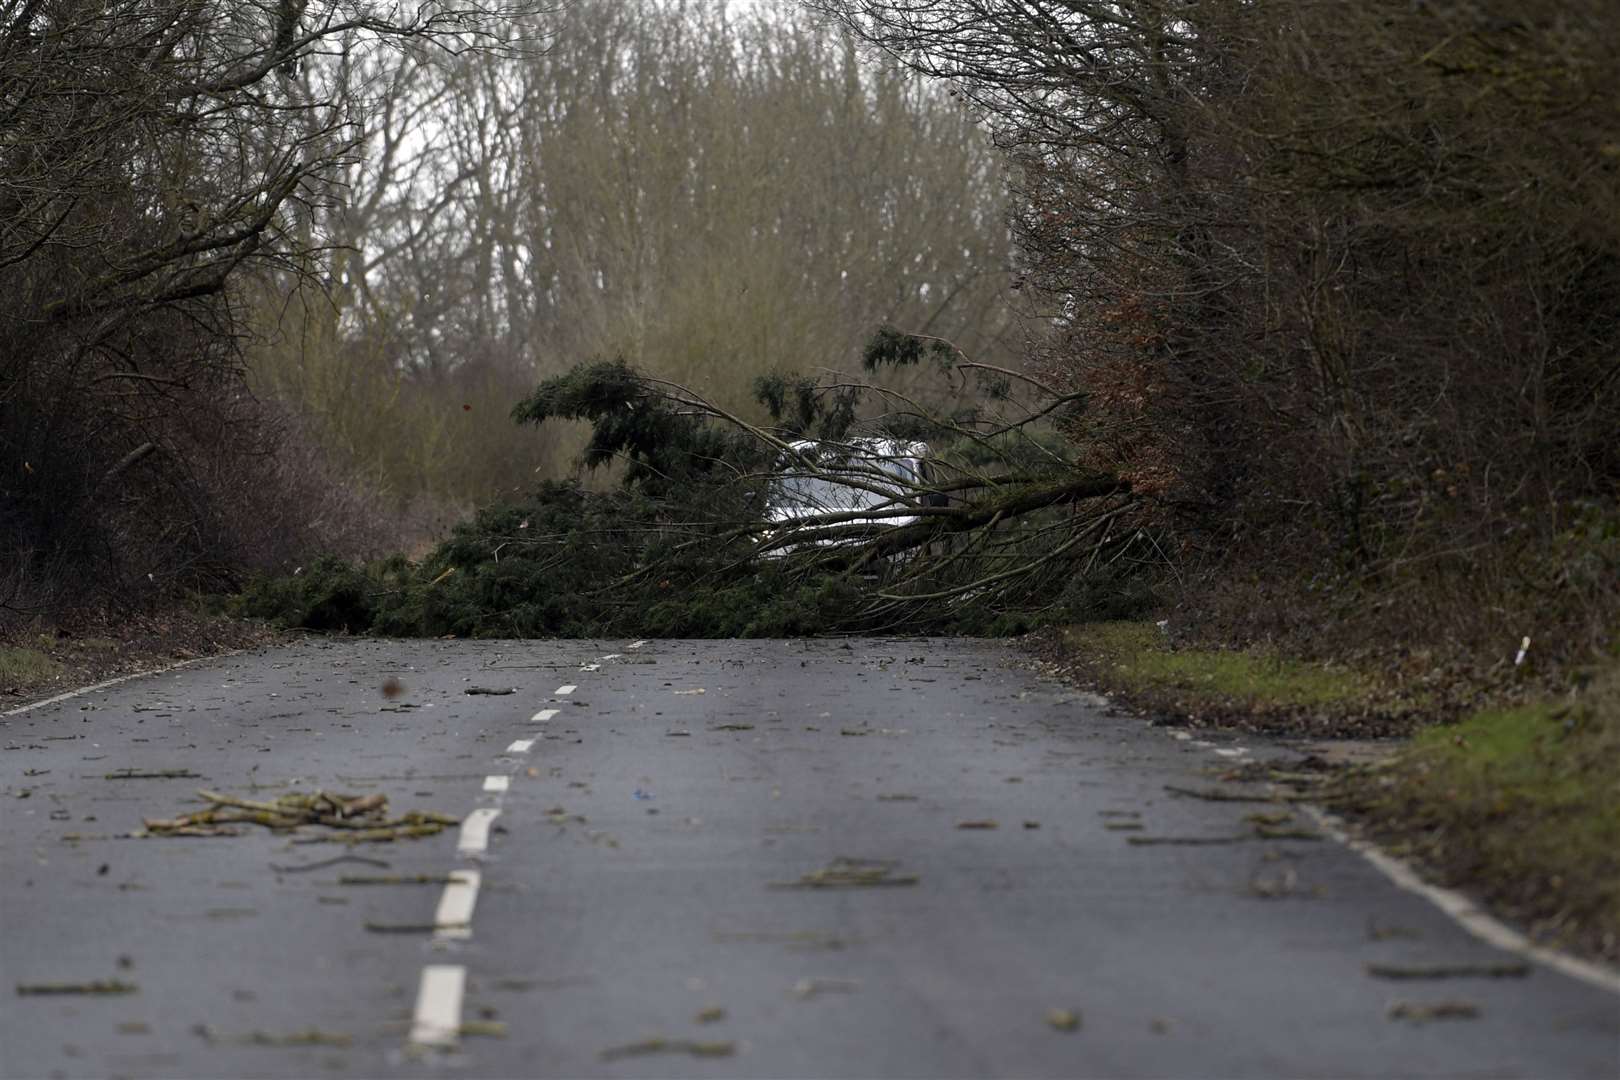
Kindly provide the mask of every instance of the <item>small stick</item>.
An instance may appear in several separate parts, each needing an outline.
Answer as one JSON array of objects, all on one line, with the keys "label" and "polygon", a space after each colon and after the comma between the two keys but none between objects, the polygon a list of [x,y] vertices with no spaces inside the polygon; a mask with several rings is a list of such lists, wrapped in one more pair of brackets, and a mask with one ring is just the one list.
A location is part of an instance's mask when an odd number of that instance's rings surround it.
[{"label": "small stick", "polygon": [[270,868],[276,873],[298,873],[321,869],[347,862],[354,862],[389,870],[392,865],[388,861],[354,854],[345,854],[311,863],[292,866],[282,866],[275,864],[269,864]]}]

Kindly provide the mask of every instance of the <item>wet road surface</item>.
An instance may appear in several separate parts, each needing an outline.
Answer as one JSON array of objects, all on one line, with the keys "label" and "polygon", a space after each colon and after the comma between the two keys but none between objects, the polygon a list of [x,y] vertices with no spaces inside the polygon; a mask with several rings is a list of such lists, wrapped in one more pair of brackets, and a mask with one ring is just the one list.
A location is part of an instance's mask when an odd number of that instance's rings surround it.
[{"label": "wet road surface", "polygon": [[[1018,667],[1004,645],[958,641],[670,642],[389,642],[316,640],[197,665],[0,718],[0,917],[5,1006],[0,1012],[0,1076],[17,1077],[596,1076],[881,1077],[1613,1077],[1620,1074],[1620,998],[1539,967],[1520,977],[1387,980],[1367,968],[1512,965],[1332,841],[1259,837],[1249,815],[1291,808],[1178,797],[1164,786],[1208,787],[1210,768],[1279,752],[1249,740],[1201,748]],[[144,820],[198,811],[197,788],[264,800],[294,790],[387,795],[391,810],[432,810],[466,823],[431,838],[351,846],[296,842],[249,825],[239,836],[132,838]],[[1474,1015],[1422,1022],[1391,1017],[1398,1006],[1465,1005]],[[96,981],[121,983],[130,994],[18,994],[16,987],[83,990]],[[1301,815],[1269,827],[1312,832]]]}]

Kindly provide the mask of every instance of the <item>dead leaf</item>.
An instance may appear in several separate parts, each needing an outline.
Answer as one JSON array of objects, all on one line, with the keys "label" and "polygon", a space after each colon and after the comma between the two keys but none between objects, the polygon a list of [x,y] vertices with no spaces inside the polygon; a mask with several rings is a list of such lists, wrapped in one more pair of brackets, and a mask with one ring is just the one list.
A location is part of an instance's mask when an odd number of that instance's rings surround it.
[{"label": "dead leaf", "polygon": [[1435,1020],[1476,1019],[1480,1014],[1479,1008],[1472,1003],[1460,1001],[1441,1001],[1429,1003],[1418,1003],[1398,1001],[1390,1004],[1387,1010],[1387,1017],[1392,1020],[1405,1020],[1419,1024]]},{"label": "dead leaf", "polygon": [[1053,1008],[1048,1011],[1046,1018],[1048,1024],[1057,1031],[1071,1033],[1080,1030],[1082,1023],[1079,1012],[1061,1008]]}]

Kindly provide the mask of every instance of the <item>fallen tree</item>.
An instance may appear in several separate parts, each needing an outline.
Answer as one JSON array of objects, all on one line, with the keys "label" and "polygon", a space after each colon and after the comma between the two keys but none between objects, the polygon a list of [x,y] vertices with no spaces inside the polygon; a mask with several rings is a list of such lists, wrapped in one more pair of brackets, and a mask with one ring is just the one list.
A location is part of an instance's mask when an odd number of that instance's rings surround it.
[{"label": "fallen tree", "polygon": [[[587,363],[542,384],[512,410],[518,423],[586,422],[591,429],[581,466],[616,481],[608,490],[588,490],[581,482],[543,485],[528,495],[486,507],[417,566],[398,559],[361,568],[330,560],[297,577],[259,581],[244,599],[245,610],[299,625],[399,635],[501,636],[647,634],[674,636],[762,636],[883,631],[991,633],[1017,631],[1047,620],[1128,614],[1149,604],[1153,563],[1162,562],[1127,481],[1079,466],[1048,426],[1052,416],[1085,407],[1080,395],[1058,396],[1034,379],[969,362],[944,343],[885,330],[867,352],[868,375],[892,364],[930,363],[944,388],[928,404],[868,380],[839,375],[761,379],[754,388],[764,417],[757,421],[725,409],[684,386],[641,374],[622,360]],[[788,509],[788,493],[808,485],[827,501]]]}]

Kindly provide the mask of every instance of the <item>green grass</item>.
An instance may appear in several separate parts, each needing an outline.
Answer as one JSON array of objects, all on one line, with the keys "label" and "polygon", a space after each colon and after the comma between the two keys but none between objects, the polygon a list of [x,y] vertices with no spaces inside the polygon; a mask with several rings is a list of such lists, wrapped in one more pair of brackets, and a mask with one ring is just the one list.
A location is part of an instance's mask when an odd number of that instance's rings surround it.
[{"label": "green grass", "polygon": [[1577,701],[1562,700],[1480,712],[1455,725],[1430,729],[1420,734],[1386,774],[1362,787],[1362,808],[1384,837],[1447,877],[1486,894],[1545,937],[1564,941],[1615,959],[1620,957],[1620,671],[1618,667]]},{"label": "green grass", "polygon": [[1345,668],[1288,659],[1257,650],[1219,650],[1172,647],[1159,627],[1149,622],[1107,622],[1072,627],[1065,632],[1069,648],[1090,659],[1094,671],[1117,692],[1158,697],[1170,696],[1224,706],[1238,703],[1259,709],[1308,709],[1354,705],[1366,699],[1371,687],[1367,679]]},{"label": "green grass", "polygon": [[9,646],[0,646],[0,689],[16,688],[45,681],[59,675],[63,670],[62,665],[40,650],[27,647]]}]

